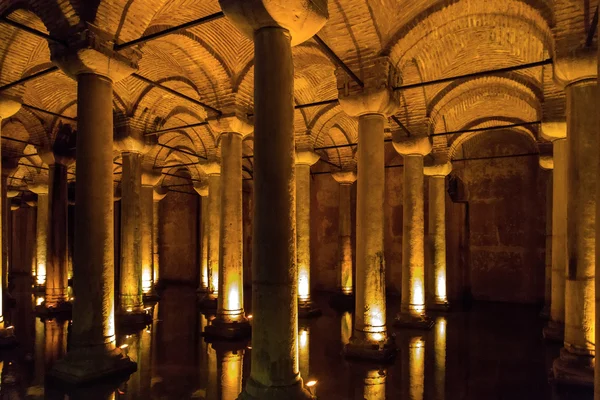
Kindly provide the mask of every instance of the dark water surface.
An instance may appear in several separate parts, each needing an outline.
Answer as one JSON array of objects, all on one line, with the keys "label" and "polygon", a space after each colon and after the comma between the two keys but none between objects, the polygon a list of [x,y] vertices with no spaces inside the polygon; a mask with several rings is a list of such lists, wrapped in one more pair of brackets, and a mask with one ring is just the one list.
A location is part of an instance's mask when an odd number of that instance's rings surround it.
[{"label": "dark water surface", "polygon": [[[551,399],[593,399],[591,391],[553,388],[548,382],[548,373],[552,359],[558,355],[559,346],[546,345],[541,338],[543,323],[537,316],[537,308],[516,305],[478,304],[469,312],[457,311],[437,315],[435,328],[428,332],[393,329],[399,350],[396,360],[390,365],[350,362],[341,357],[342,345],[350,338],[353,315],[339,313],[327,307],[327,296],[317,296],[316,301],[324,311],[321,317],[299,322],[299,361],[301,373],[319,399],[416,400]],[[131,335],[117,334],[117,341],[138,364],[138,371],[125,383],[98,385],[65,394],[63,390],[46,387],[43,373],[68,350],[68,322],[36,319],[32,309],[36,301],[26,277],[15,277],[13,294],[18,306],[8,312],[7,318],[14,327],[21,344],[16,350],[2,352],[2,375],[0,399],[190,399],[235,400],[250,370],[251,343],[221,344],[206,344],[200,335],[209,318],[197,310],[195,289],[188,287],[167,287],[153,310],[154,323],[143,330]],[[399,308],[399,302],[392,299],[388,305],[388,323]]]}]

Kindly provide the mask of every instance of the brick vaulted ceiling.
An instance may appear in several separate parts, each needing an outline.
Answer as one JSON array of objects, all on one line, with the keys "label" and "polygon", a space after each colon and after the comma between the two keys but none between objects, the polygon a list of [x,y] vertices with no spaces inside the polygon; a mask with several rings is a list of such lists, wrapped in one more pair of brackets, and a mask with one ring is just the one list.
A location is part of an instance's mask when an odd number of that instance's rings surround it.
[{"label": "brick vaulted ceiling", "polygon": [[[581,38],[585,39],[585,24],[590,22],[597,2],[555,0],[329,0],[329,20],[318,36],[360,77],[362,61],[378,55],[387,55],[398,69],[405,85],[539,61],[554,56],[556,42],[574,39],[555,27],[555,18],[569,12],[581,14]],[[565,103],[562,91],[552,82],[552,64],[539,67],[403,90],[396,116],[413,134],[437,133],[509,123],[564,119]],[[141,75],[218,109],[226,109],[235,102],[251,112],[253,103],[253,44],[238,32],[225,17],[144,43],[138,47],[142,54],[139,71]],[[221,11],[217,0],[0,0],[0,15],[63,40],[87,22],[114,36],[115,43],[122,43]],[[125,122],[144,132],[201,122],[212,112],[133,77],[129,77],[115,85],[114,107],[116,131]],[[17,80],[52,66],[48,41],[6,24],[0,24],[0,86]],[[297,146],[307,148],[353,143],[357,142],[357,122],[344,114],[336,103],[297,110],[295,118]],[[312,39],[294,48],[296,104],[303,104],[337,98],[335,64]],[[2,134],[28,143],[2,140],[2,155],[34,154],[36,150],[31,143],[49,147],[63,125],[70,124],[76,131],[76,123],[23,107],[15,116],[3,122]],[[156,146],[144,157],[146,164],[156,166],[198,162],[196,154],[207,158],[219,154],[217,138],[208,125],[160,134],[159,143],[187,152]],[[76,117],[76,82],[58,71],[10,89],[8,93],[22,96],[24,103],[71,117]],[[344,168],[352,168],[355,163],[355,147],[321,150],[322,157]],[[435,150],[453,149],[473,135],[464,134],[460,137],[435,136]],[[537,125],[503,130],[504,134],[530,137],[533,147],[539,138]],[[21,165],[14,173],[15,178],[43,174],[43,169]],[[202,171],[193,165],[185,167],[193,178],[202,179]],[[26,157],[21,164],[43,165],[36,155]],[[244,142],[244,154],[252,154],[252,138]],[[119,151],[115,150],[115,176],[118,180]],[[252,171],[252,159],[246,159],[243,166]],[[389,130],[399,129],[397,124],[390,122]],[[583,9],[574,11],[572,3]]]}]

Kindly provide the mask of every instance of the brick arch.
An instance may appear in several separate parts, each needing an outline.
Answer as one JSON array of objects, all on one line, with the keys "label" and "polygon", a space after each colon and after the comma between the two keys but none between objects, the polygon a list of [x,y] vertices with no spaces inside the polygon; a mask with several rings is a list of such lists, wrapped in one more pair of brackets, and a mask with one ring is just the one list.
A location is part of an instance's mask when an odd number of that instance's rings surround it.
[{"label": "brick arch", "polygon": [[[503,140],[509,141],[512,138],[519,138],[519,141],[523,143],[525,148],[524,152],[536,152],[538,148],[535,140],[532,136],[530,132],[522,129],[507,129],[498,132],[503,135]],[[460,136],[452,145],[448,153],[449,160],[452,160],[456,158],[459,149],[468,142],[480,140],[485,138],[486,132],[474,132]]]}]

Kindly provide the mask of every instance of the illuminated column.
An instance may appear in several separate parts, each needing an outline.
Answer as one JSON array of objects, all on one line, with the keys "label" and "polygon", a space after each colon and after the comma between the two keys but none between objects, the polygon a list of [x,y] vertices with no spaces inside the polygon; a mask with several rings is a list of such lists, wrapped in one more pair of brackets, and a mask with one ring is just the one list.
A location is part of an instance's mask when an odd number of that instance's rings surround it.
[{"label": "illuminated column", "polygon": [[428,181],[429,185],[429,200],[428,204],[429,208],[429,239],[427,243],[430,263],[426,267],[429,269],[426,295],[426,303],[427,309],[440,310],[447,310],[449,306],[447,295],[446,250],[446,177],[452,170],[452,166],[450,162],[443,164],[437,164],[424,167],[424,174],[429,177]]},{"label": "illuminated column", "polygon": [[331,175],[339,184],[339,218],[338,241],[338,250],[339,292],[343,297],[348,297],[352,298],[354,296],[353,287],[353,250],[351,237],[352,233],[351,214],[351,189],[357,177],[356,173],[352,171],[346,172],[338,172]]},{"label": "illuminated column", "polygon": [[44,152],[37,150],[41,158],[49,167],[48,202],[48,211],[47,224],[48,234],[46,256],[46,279],[44,308],[52,312],[71,312],[71,306],[69,302],[68,285],[68,208],[67,173],[68,165],[74,161],[71,150],[59,147],[57,142],[54,151]]},{"label": "illuminated column", "polygon": [[546,229],[545,252],[545,286],[544,305],[542,310],[540,313],[540,317],[549,319],[551,306],[552,286],[552,204],[553,196],[552,185],[553,181],[552,176],[552,171],[554,167],[553,156],[539,156],[539,165],[543,170],[548,171],[546,197]]},{"label": "illuminated column", "polygon": [[425,282],[424,265],[424,176],[423,159],[431,150],[431,140],[427,137],[412,137],[394,141],[394,146],[397,152],[403,156],[404,163],[403,172],[403,248],[402,271],[402,290],[401,309],[396,319],[395,326],[414,328],[430,329],[434,322],[425,315],[425,299],[424,286]]},{"label": "illuminated column", "polygon": [[218,272],[219,276],[218,283],[218,298],[216,319],[206,328],[206,335],[230,339],[248,337],[251,333],[251,327],[244,314],[243,283],[243,234],[242,211],[242,141],[244,136],[252,133],[253,127],[243,116],[245,112],[240,112],[235,115],[209,120],[213,132],[221,132],[221,171],[220,198],[221,208],[219,238],[220,248]]},{"label": "illuminated column", "polygon": [[447,322],[445,317],[437,317],[434,332],[434,400],[445,400],[445,392],[446,386],[445,382],[446,368],[446,353],[447,349],[446,342]]},{"label": "illuminated column", "polygon": [[310,360],[310,332],[308,326],[299,326],[298,333],[298,355],[299,369],[301,377],[305,380],[305,384],[309,380]]},{"label": "illuminated column", "polygon": [[564,341],[565,301],[565,276],[567,268],[567,226],[568,176],[567,129],[566,122],[546,123],[542,123],[542,137],[553,142],[553,164],[554,168],[552,174],[552,263],[550,319],[543,331],[544,338],[560,342]]},{"label": "illuminated column", "polygon": [[152,219],[153,227],[152,235],[153,249],[153,277],[155,286],[159,284],[159,239],[159,229],[160,223],[159,202],[166,196],[167,192],[166,188],[159,187],[155,187],[153,194],[153,221]]},{"label": "illuminated column", "polygon": [[358,172],[357,181],[356,244],[355,322],[353,335],[349,344],[345,346],[345,352],[348,357],[364,358],[378,360],[389,359],[395,355],[395,348],[392,338],[388,337],[386,323],[385,269],[384,248],[384,213],[385,169],[384,132],[387,116],[391,114],[399,105],[398,94],[391,89],[397,84],[395,70],[387,57],[380,57],[370,61],[363,73],[366,79],[363,87],[350,80],[343,70],[336,70],[338,83],[340,104],[345,112],[352,117],[358,117]]},{"label": "illuminated column", "polygon": [[219,265],[220,243],[221,217],[221,167],[217,161],[212,161],[201,166],[201,167],[208,176],[208,183],[209,189],[207,222],[209,231],[207,249],[208,247],[207,262],[208,260],[209,299],[215,301],[219,293]]},{"label": "illuminated column", "polygon": [[296,245],[296,253],[298,273],[298,312],[300,317],[316,316],[321,314],[321,310],[314,307],[311,301],[310,292],[310,202],[310,182],[311,178],[310,173],[310,167],[316,163],[320,157],[313,152],[307,151],[300,151],[296,153]]},{"label": "illuminated column", "polygon": [[216,360],[217,378],[216,380],[219,386],[219,390],[220,396],[216,397],[219,400],[236,400],[242,390],[243,361],[244,353],[244,348],[235,348],[224,343],[220,344],[214,344],[216,353]]},{"label": "illuminated column", "polygon": [[422,337],[412,337],[409,342],[408,355],[408,387],[409,393],[408,400],[423,400],[424,396],[425,368],[425,344]]},{"label": "illuminated column", "polygon": [[[135,364],[115,346],[114,287],[113,165],[113,83],[127,76],[136,69],[135,63],[125,58],[124,53],[104,54],[111,45],[102,42],[103,35],[98,36],[92,32],[94,28],[90,26],[89,31],[80,35],[79,49],[53,48],[52,57],[69,76],[75,76],[77,80],[77,139],[76,160],[77,170],[76,193],[77,205],[75,225],[74,284],[75,299],[72,313],[73,317],[70,348],[65,358],[55,364],[49,374],[57,379],[73,383],[87,382],[115,374],[129,374],[135,370]],[[133,50],[124,52],[133,56],[137,54]]]},{"label": "illuminated column", "polygon": [[200,227],[200,284],[198,290],[199,293],[208,293],[209,280],[208,269],[208,249],[209,225],[207,221],[208,217],[208,196],[209,192],[208,188],[208,184],[205,180],[204,182],[199,182],[194,184],[194,188],[195,190],[201,198]]},{"label": "illuminated column", "polygon": [[349,312],[344,312],[341,317],[341,341],[343,345],[349,344],[353,329],[352,328],[352,314]]},{"label": "illuminated column", "polygon": [[277,0],[265,1],[219,0],[221,8],[236,27],[254,42],[254,124],[254,168],[253,275],[253,309],[251,374],[240,397],[241,400],[260,399],[307,399],[312,397],[304,388],[298,369],[297,318],[297,283],[295,214],[294,73],[292,54],[292,46],[308,40],[325,24],[327,17],[326,0],[308,3],[302,0]]},{"label": "illuminated column", "polygon": [[142,289],[145,300],[156,300],[157,296],[155,291],[154,270],[153,272],[154,253],[153,248],[154,242],[153,238],[154,230],[154,187],[158,182],[161,176],[160,172],[156,172],[153,170],[142,170],[140,198],[141,207],[141,243],[140,248],[141,252],[142,280]]},{"label": "illuminated column", "polygon": [[553,370],[555,379],[559,382],[593,385],[595,344],[595,291],[596,199],[597,169],[590,166],[597,166],[599,161],[598,148],[597,87],[597,68],[595,63],[587,63],[584,58],[576,62],[558,62],[555,66],[555,79],[566,83],[567,121],[567,150],[568,154],[567,181],[567,252],[568,262],[566,271],[565,294],[565,331],[564,346],[561,350],[559,358],[554,361]]},{"label": "illuminated column", "polygon": [[[4,297],[7,293],[7,277],[4,271],[8,271],[7,246],[8,242],[6,232],[7,223],[6,218],[8,216],[7,207],[7,200],[6,196],[7,182],[5,175],[0,172],[2,181],[2,192],[0,196],[0,210],[2,210],[0,217],[0,242],[2,245],[2,270],[0,274],[0,346],[7,345],[11,345],[15,343],[14,332],[13,328],[6,329],[4,325],[3,308],[3,304]],[[12,116],[18,112],[21,106],[20,100],[4,95],[0,95],[0,128],[2,120]]]},{"label": "illuminated column", "polygon": [[367,370],[364,376],[364,387],[362,396],[364,400],[386,400],[386,371],[383,369],[371,369]]},{"label": "illuminated column", "polygon": [[36,184],[34,185],[28,185],[29,190],[36,194],[37,194],[36,239],[36,258],[35,285],[38,287],[44,287],[46,283],[47,252],[48,230],[48,186],[45,184]]}]

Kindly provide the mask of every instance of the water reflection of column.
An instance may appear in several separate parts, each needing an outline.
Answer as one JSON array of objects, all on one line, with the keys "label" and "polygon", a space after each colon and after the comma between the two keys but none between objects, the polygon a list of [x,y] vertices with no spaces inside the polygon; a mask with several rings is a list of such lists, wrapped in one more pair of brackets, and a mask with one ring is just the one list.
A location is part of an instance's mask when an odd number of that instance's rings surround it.
[{"label": "water reflection of column", "polygon": [[243,360],[244,350],[222,350],[220,349],[216,351],[217,357],[217,366],[218,370],[220,395],[217,400],[236,400],[242,389],[242,380]]},{"label": "water reflection of column", "polygon": [[445,317],[438,317],[436,320],[436,324],[434,330],[434,383],[435,381],[434,390],[434,400],[445,400],[445,383],[446,361],[446,330],[447,322]]},{"label": "water reflection of column", "polygon": [[310,353],[309,349],[310,345],[309,341],[310,339],[309,332],[309,328],[306,326],[300,326],[298,333],[298,356],[300,376],[301,376],[305,384],[309,381],[309,373]]},{"label": "water reflection of column", "polygon": [[218,400],[218,391],[217,368],[217,354],[212,344],[207,346],[207,375],[208,379],[206,391],[206,400]]},{"label": "water reflection of column", "polygon": [[423,400],[424,390],[424,373],[425,349],[423,337],[414,337],[410,339],[408,360],[409,366],[408,371],[409,375],[408,379],[409,383],[409,400]]},{"label": "water reflection of column", "polygon": [[124,384],[124,399],[145,399],[150,398],[150,392],[152,368],[152,327],[148,326],[147,328],[137,333],[123,337],[119,342],[122,347],[126,345],[125,351],[130,358],[137,363],[138,368],[137,373],[132,375],[128,382]]},{"label": "water reflection of column", "polygon": [[364,400],[385,400],[386,396],[385,392],[386,390],[386,371],[374,369],[375,370],[368,370],[365,375],[364,380],[364,389],[363,396]]},{"label": "water reflection of column", "polygon": [[34,356],[34,374],[33,379],[30,385],[27,389],[27,398],[43,398],[44,394],[44,374],[45,370],[44,357],[44,351],[45,343],[44,338],[45,322],[36,317],[35,322]]},{"label": "water reflection of column", "polygon": [[[208,352],[208,345],[206,341],[200,336],[198,342],[198,360],[199,382],[199,386],[200,390],[204,389],[205,391],[208,383],[208,378],[207,374],[208,366],[207,360]],[[205,314],[200,314],[199,319],[199,333],[202,334],[208,324],[208,319]],[[206,391],[205,393],[203,397],[206,397]]]},{"label": "water reflection of column", "polygon": [[342,345],[345,345],[349,343],[351,335],[352,335],[352,314],[349,312],[345,312],[342,314],[341,321],[341,339]]},{"label": "water reflection of column", "polygon": [[45,337],[44,358],[45,369],[47,370],[51,368],[57,360],[61,359],[65,355],[67,348],[67,329],[68,321],[60,321],[53,319],[44,321],[45,326],[44,339]]}]

